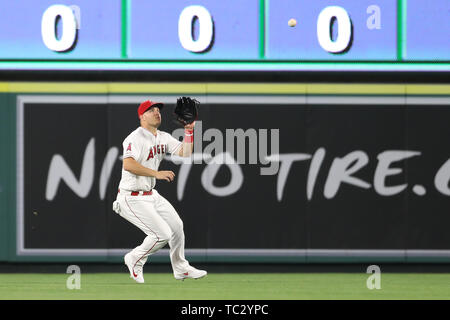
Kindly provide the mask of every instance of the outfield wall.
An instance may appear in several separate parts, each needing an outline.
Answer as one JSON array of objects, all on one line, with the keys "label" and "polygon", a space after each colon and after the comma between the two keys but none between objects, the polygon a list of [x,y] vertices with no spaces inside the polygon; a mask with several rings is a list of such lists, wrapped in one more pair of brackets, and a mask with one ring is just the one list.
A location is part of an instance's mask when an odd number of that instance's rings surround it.
[{"label": "outfield wall", "polygon": [[[172,121],[174,104],[178,96],[189,95],[201,100],[200,117],[196,127],[193,165],[168,156],[160,169],[173,170],[178,177],[172,184],[158,182],[156,189],[174,205],[183,221],[186,237],[186,254],[192,262],[290,262],[294,263],[379,262],[450,262],[450,214],[450,152],[446,138],[450,133],[450,85],[422,84],[254,83],[127,83],[113,82],[79,83],[0,82],[0,151],[0,257],[0,261],[65,262],[119,262],[125,252],[139,244],[145,235],[111,210],[120,178],[122,139],[138,126],[137,109],[138,104],[148,98],[165,102],[161,130],[176,134],[179,127]],[[231,135],[245,132],[243,164],[238,159],[239,141]],[[209,158],[225,153],[230,163],[220,165],[207,162]],[[166,247],[151,258],[155,262],[169,262]],[[229,149],[230,139],[234,141],[235,148]]]}]

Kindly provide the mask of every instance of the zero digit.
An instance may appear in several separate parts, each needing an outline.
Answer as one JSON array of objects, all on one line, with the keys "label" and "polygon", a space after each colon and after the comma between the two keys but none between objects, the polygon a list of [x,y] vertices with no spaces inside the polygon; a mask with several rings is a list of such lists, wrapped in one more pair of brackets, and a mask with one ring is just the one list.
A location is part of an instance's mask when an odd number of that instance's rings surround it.
[{"label": "zero digit", "polygon": [[[42,39],[47,48],[53,51],[62,52],[70,50],[75,43],[77,36],[77,22],[73,11],[69,6],[61,5],[53,5],[48,7],[43,14],[41,22],[41,29]],[[59,40],[56,35],[55,29],[58,17],[60,17],[62,24],[62,32]]]},{"label": "zero digit", "polygon": [[[352,25],[351,20],[347,12],[344,8],[337,6],[330,6],[323,9],[318,16],[317,25],[317,35],[318,41],[321,47],[328,52],[333,53],[340,53],[348,49],[349,45],[351,44],[352,34]],[[333,18],[335,18],[338,25],[338,34],[336,40],[333,42],[330,31]]]},{"label": "zero digit", "polygon": [[[198,53],[206,51],[209,49],[212,43],[214,32],[214,28],[212,16],[205,7],[197,5],[187,7],[181,12],[178,23],[178,34],[180,42],[184,49],[189,51]],[[193,23],[195,17],[198,17],[199,31],[198,39],[194,40],[192,35]]]}]

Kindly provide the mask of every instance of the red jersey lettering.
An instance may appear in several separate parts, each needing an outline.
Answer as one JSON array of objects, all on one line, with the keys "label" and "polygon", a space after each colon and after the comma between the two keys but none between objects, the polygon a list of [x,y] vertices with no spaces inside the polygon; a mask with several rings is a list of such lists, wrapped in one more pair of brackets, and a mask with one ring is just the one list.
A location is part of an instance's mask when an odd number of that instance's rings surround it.
[{"label": "red jersey lettering", "polygon": [[150,146],[149,154],[147,158],[147,162],[150,158],[151,159],[157,154],[164,154],[166,151],[167,146],[165,145],[159,145],[151,147]]},{"label": "red jersey lettering", "polygon": [[147,161],[152,158],[153,158],[154,154],[153,156],[153,151],[151,147],[150,150],[147,160]]}]

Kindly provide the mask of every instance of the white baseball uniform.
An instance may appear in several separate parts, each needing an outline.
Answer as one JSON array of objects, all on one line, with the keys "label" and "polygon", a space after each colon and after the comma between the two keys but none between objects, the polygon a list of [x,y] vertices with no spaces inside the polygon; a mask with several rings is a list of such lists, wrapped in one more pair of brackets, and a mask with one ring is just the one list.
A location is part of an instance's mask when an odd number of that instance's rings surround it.
[{"label": "white baseball uniform", "polygon": [[[114,206],[114,210],[127,220],[139,228],[147,235],[142,244],[133,249],[130,253],[135,264],[145,265],[148,256],[156,252],[168,243],[170,247],[170,257],[174,275],[185,273],[191,267],[185,258],[184,251],[185,241],[182,221],[176,211],[170,203],[154,189],[157,178],[135,175],[128,171],[122,169],[122,176],[119,186],[119,191]],[[158,130],[156,136],[146,129],[139,127],[126,137],[123,143],[123,159],[130,157],[145,167],[157,171],[164,156],[168,153],[177,153],[182,144],[168,133]]]}]

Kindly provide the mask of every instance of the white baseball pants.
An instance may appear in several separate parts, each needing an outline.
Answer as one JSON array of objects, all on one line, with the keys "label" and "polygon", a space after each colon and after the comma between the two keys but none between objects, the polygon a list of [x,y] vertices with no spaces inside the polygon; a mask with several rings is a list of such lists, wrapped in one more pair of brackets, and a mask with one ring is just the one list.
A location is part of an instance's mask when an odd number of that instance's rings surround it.
[{"label": "white baseball pants", "polygon": [[[142,244],[133,249],[131,253],[133,260],[139,263],[145,264],[147,257],[162,248],[168,243],[170,248],[170,255],[171,263],[174,274],[181,274],[187,271],[191,267],[185,257],[184,251],[185,241],[183,223],[176,211],[170,203],[153,188],[151,195],[141,195],[133,196],[128,192],[120,190],[116,200],[120,208],[114,208],[121,216],[139,228],[147,235]],[[114,206],[117,206],[115,201]]]}]

